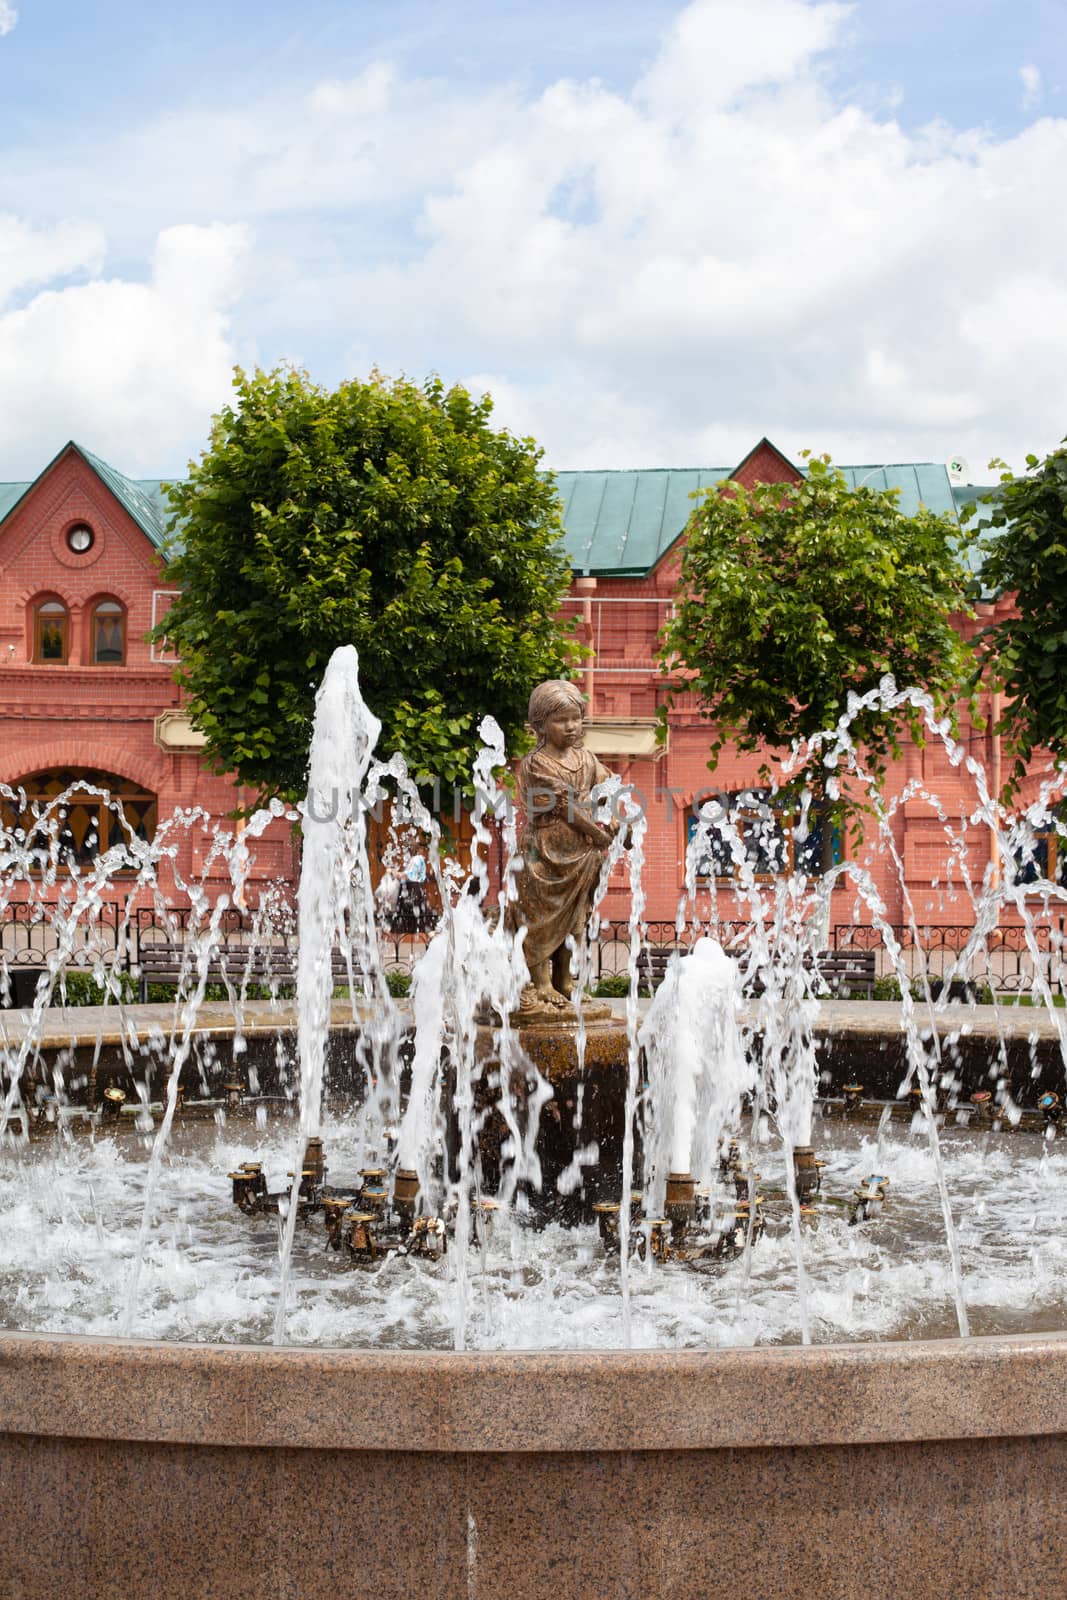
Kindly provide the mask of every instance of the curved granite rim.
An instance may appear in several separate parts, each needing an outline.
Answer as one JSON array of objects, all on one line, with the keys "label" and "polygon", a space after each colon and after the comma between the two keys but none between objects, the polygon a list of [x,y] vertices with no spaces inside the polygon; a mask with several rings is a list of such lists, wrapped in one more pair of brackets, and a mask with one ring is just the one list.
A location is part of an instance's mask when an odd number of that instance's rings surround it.
[{"label": "curved granite rim", "polygon": [[1067,1434],[1067,1334],[686,1352],[409,1353],[164,1343],[0,1332],[0,1432],[16,1434],[224,1446],[436,1452],[506,1452],[695,1450]]}]

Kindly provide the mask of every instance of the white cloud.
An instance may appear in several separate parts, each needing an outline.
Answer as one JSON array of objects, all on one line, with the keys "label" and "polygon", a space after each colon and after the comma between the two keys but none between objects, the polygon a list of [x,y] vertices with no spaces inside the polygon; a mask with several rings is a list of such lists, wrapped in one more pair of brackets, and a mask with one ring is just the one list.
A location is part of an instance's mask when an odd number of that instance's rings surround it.
[{"label": "white cloud", "polygon": [[72,222],[39,229],[12,215],[0,215],[0,309],[20,290],[77,272],[99,272],[104,257],[105,243],[103,231],[96,225]]},{"label": "white cloud", "polygon": [[0,370],[18,375],[18,381],[0,388],[0,434],[3,438],[6,476],[33,475],[67,438],[74,437],[132,475],[150,475],[169,463],[180,465],[185,454],[204,440],[206,418],[226,400],[235,356],[227,321],[247,240],[240,226],[182,226],[161,233],[156,244],[150,281],[141,283],[115,277],[37,294],[23,307],[0,316]]},{"label": "white cloud", "polygon": [[1040,68],[1033,64],[1025,64],[1019,68],[1019,74],[1022,85],[1021,105],[1024,110],[1034,109],[1040,101],[1042,84]]},{"label": "white cloud", "polygon": [[388,109],[392,90],[396,80],[395,70],[389,63],[378,62],[373,64],[354,78],[348,80],[326,79],[316,85],[308,97],[308,104],[313,112],[326,116],[347,119],[382,115]]},{"label": "white cloud", "polygon": [[0,0],[0,39],[12,31],[18,22],[18,13],[8,0]]},{"label": "white cloud", "polygon": [[[113,278],[43,294],[0,321],[0,350],[22,329],[36,401],[11,421],[25,441],[55,415],[77,403],[146,461],[164,448],[168,415],[185,431],[199,403],[201,439],[237,344],[252,345],[267,363],[288,354],[330,381],[371,365],[421,375],[431,368],[490,387],[508,426],[540,436],[556,465],[731,464],[765,431],[790,453],[808,444],[849,460],[1013,457],[1057,443],[1067,421],[1067,215],[1047,205],[1067,164],[1067,120],[1045,117],[1008,139],[939,121],[917,131],[903,126],[883,96],[853,103],[833,88],[832,70],[849,46],[850,8],[814,0],[695,0],[675,15],[658,52],[629,92],[567,78],[532,96],[505,82],[484,88],[409,78],[384,61],[352,77],[277,87],[269,102],[164,108],[150,124],[70,153],[0,152],[0,205],[26,220],[0,224],[0,294],[102,268],[99,234],[40,221],[42,194],[59,215],[101,217],[113,258],[136,259],[161,235],[149,285]],[[109,332],[87,351],[104,375],[77,371],[57,353],[34,369],[49,319],[70,318],[88,339],[98,313]],[[208,218],[255,223],[256,243],[238,258],[233,232],[199,227]],[[139,366],[124,331],[127,312],[155,345]],[[133,396],[143,380],[151,430],[135,426]],[[38,453],[46,460],[60,427],[49,422]],[[120,376],[108,372],[111,330],[116,330]]]},{"label": "white cloud", "polygon": [[637,89],[637,98],[668,117],[688,117],[698,107],[710,112],[728,105],[748,90],[792,82],[836,42],[851,5],[832,3],[807,4],[792,0],[761,0],[757,9],[749,0],[695,0],[680,12],[664,38],[659,54]]}]

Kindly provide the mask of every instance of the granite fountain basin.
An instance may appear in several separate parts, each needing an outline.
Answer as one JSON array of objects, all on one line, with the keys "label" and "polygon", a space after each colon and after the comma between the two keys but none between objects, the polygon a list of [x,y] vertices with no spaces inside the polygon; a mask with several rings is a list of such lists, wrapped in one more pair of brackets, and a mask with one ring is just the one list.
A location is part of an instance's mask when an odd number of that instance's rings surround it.
[{"label": "granite fountain basin", "polygon": [[312,1600],[565,1596],[574,1600],[742,1593],[751,1600],[816,1595],[839,1600],[887,1590],[900,1597],[1003,1600],[1060,1593],[1066,1514],[1060,1486],[1067,1467],[1067,1336],[1051,1335],[699,1352],[436,1354],[174,1344],[0,1333],[0,1480],[4,1488],[0,1565],[10,1600],[72,1595],[210,1600],[235,1593]]},{"label": "granite fountain basin", "polygon": [[[1067,1469],[1067,1335],[1055,1332],[720,1349],[419,1350],[286,1347],[0,1331],[0,1480],[4,1488],[0,1565],[11,1600],[44,1600],[66,1592],[97,1597],[275,1595],[301,1600],[435,1596],[700,1597],[726,1588],[749,1597],[852,1596],[889,1588],[899,1597],[1048,1596],[1058,1592],[1064,1518],[1058,1473]],[[1059,1163],[1059,1141],[1042,1157],[1040,1135],[1003,1135],[1035,1162]],[[239,1234],[248,1221],[222,1205],[219,1224]],[[228,1140],[250,1135],[247,1124],[222,1130]]]}]

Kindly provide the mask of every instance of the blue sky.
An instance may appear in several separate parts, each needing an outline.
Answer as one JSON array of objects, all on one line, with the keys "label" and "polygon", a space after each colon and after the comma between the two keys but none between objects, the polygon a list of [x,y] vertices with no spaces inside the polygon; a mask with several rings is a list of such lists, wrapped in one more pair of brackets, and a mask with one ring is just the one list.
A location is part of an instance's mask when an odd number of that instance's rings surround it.
[{"label": "blue sky", "polygon": [[765,431],[791,453],[809,445],[845,460],[939,459],[962,452],[981,478],[989,455],[1049,449],[1067,430],[1067,70],[1062,75],[1067,9],[1049,0],[837,4],[794,0],[453,5],[424,1],[156,6],[0,0],[0,479],[34,474],[70,434],[134,474],[174,473],[201,447],[234,363],[297,361],[326,383],[378,366],[419,376],[430,370],[493,392],[501,422],[542,439],[553,466],[730,465]]}]

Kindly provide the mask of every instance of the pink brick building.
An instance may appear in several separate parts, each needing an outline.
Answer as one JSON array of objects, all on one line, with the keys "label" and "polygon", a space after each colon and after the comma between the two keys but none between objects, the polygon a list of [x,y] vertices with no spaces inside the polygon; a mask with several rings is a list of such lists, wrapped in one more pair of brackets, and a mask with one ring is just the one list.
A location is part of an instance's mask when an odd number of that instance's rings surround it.
[{"label": "pink brick building", "polygon": [[[799,470],[765,438],[732,470],[562,473],[558,475],[574,577],[568,612],[582,616],[582,634],[595,651],[584,684],[593,715],[587,741],[648,798],[648,914],[651,919],[675,918],[694,803],[710,790],[733,796],[759,785],[759,758],[723,752],[714,774],[708,772],[709,731],[695,701],[675,703],[666,747],[655,745],[655,715],[663,693],[655,661],[655,637],[674,599],[680,565],[681,541],[693,492],[730,477],[746,485],[798,481]],[[908,740],[885,785],[884,797],[892,812],[889,829],[902,872],[884,847],[843,842],[843,851],[868,869],[890,925],[907,925],[912,912],[921,924],[968,926],[974,916],[957,840],[966,834],[966,872],[979,886],[988,866],[994,877],[1001,869],[991,830],[980,822],[962,828],[961,817],[975,812],[976,781],[964,764],[954,765],[941,743],[929,740],[922,749]],[[898,488],[904,513],[923,505],[954,517],[976,490],[954,485],[942,464],[844,467],[851,484]],[[1002,752],[989,730],[991,706],[986,701],[981,729],[964,713],[958,739],[999,789]],[[846,925],[871,919],[845,877],[833,897],[831,924]],[[721,876],[714,882],[720,915],[747,920],[747,912]],[[607,899],[607,914],[622,919],[627,903],[621,873],[618,890]],[[1010,603],[982,606],[978,622],[960,620],[960,627],[973,632]],[[1026,804],[1039,790],[1037,777],[1024,787],[1019,803]],[[787,825],[779,847],[785,860],[793,858]]]},{"label": "pink brick building", "polygon": [[[202,741],[183,716],[170,662],[160,657],[144,638],[173,595],[160,554],[166,518],[160,484],[131,481],[74,443],[67,444],[32,484],[0,484],[0,782],[39,798],[79,781],[120,794],[130,824],[149,836],[179,809],[201,807],[217,822],[245,798],[230,782],[205,771],[200,754]],[[256,849],[249,884],[250,902],[275,877],[291,877],[296,864],[288,825],[279,822]],[[210,848],[210,830],[196,825],[174,831],[179,844],[175,865],[179,878],[202,877]],[[107,822],[88,792],[84,803],[69,810],[70,847],[83,856]]]},{"label": "pink brick building", "polygon": [[[29,484],[0,484],[0,782],[39,795],[58,792],[69,781],[94,782],[121,792],[130,824],[149,834],[179,809],[201,806],[212,820],[223,819],[246,798],[230,782],[205,771],[199,737],[183,715],[170,664],[144,641],[173,594],[160,553],[167,516],[159,483],[130,480],[72,442]],[[655,665],[655,636],[672,601],[691,491],[733,475],[748,483],[789,481],[798,470],[764,439],[738,468],[698,472],[560,473],[558,477],[574,580],[566,611],[580,614],[583,634],[595,651],[585,682],[591,710],[589,743],[646,796],[650,819],[646,881],[649,918],[673,921],[680,891],[693,800],[709,788],[734,793],[756,784],[756,760],[725,755],[713,777],[707,772],[708,733],[695,705],[673,711],[666,748],[655,744],[655,714],[662,691]],[[961,888],[962,862],[951,854],[952,821],[975,807],[974,781],[939,748],[907,746],[888,784],[893,844],[903,866],[903,885],[882,854],[870,867],[890,924],[908,921],[907,895],[920,921],[965,925],[972,919],[972,899]],[[954,515],[967,490],[955,489],[942,465],[911,465],[845,468],[852,481],[898,486],[905,512],[921,502]],[[293,882],[297,862],[289,827],[282,820],[256,846],[247,892],[252,905],[273,881]],[[211,837],[207,827],[183,828],[176,865],[179,875],[202,875]],[[978,881],[996,856],[989,830],[979,823],[968,828],[966,870]],[[964,718],[963,745],[996,779],[1000,759],[996,740]],[[90,797],[71,821],[72,849],[92,849],[93,806]],[[843,925],[867,918],[846,886],[836,892],[832,921]],[[626,915],[626,883],[621,874],[605,909],[612,918]],[[717,883],[722,913],[730,915],[731,885]],[[938,795],[941,809],[917,793],[902,799],[908,784]]]}]

